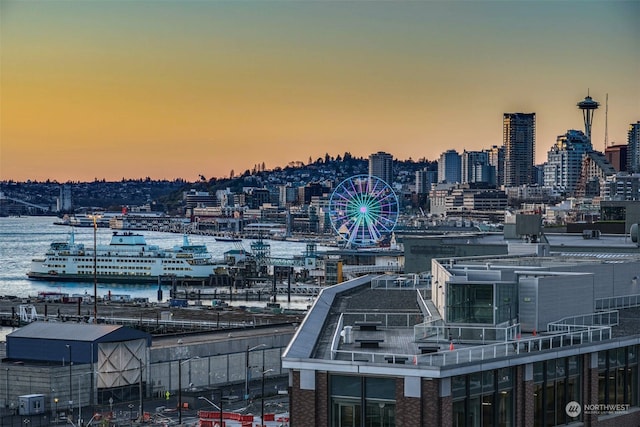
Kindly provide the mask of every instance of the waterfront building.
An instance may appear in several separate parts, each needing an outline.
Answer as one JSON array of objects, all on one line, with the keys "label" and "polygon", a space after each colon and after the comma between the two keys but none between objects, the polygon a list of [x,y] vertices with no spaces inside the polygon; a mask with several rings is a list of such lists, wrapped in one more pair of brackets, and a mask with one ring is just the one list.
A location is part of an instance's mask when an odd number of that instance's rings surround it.
[{"label": "waterfront building", "polygon": [[590,141],[582,131],[576,130],[568,130],[565,134],[558,136],[556,142],[550,149],[547,155],[547,161],[544,168],[544,186],[560,189],[568,195],[573,195],[575,189],[580,177],[583,157],[587,153],[593,149]]},{"label": "waterfront building", "polygon": [[628,152],[628,171],[632,173],[640,173],[640,121],[629,125],[628,136],[627,140]]},{"label": "waterfront building", "polygon": [[503,118],[503,143],[505,151],[505,180],[504,184],[507,186],[514,186],[525,185],[533,183],[533,171],[535,151],[535,113],[504,113]]},{"label": "waterfront building", "polygon": [[[628,306],[638,305],[637,272],[640,267],[639,254],[595,254],[583,256],[557,253],[544,256],[523,255],[433,259],[430,288],[422,288],[409,279],[393,275],[365,276],[323,290],[283,354],[283,365],[290,373],[290,417],[292,425],[340,427],[374,425],[413,427],[444,426],[540,426],[578,423],[595,426],[634,425],[640,424],[638,358],[640,339],[636,309]],[[635,295],[623,301],[619,296]],[[530,244],[535,252],[540,245]]]},{"label": "waterfront building", "polygon": [[393,177],[393,155],[383,152],[378,152],[369,156],[369,176],[375,176],[381,179],[386,183],[393,186],[394,175]]},{"label": "waterfront building", "polygon": [[457,151],[453,149],[451,149],[441,154],[438,163],[438,183],[447,183],[452,184],[461,182],[461,158]]},{"label": "waterfront building", "polygon": [[192,189],[189,191],[184,193],[185,204],[187,209],[190,210],[197,207],[201,207],[218,206],[219,203],[215,196],[207,192]]},{"label": "waterfront building", "polygon": [[[192,322],[200,332],[183,335],[183,339],[177,339],[175,335],[153,336],[124,326],[65,322],[34,322],[11,333],[7,338],[7,357],[2,360],[3,379],[0,383],[0,402],[7,408],[18,408],[19,396],[41,392],[45,397],[45,406],[40,409],[39,414],[63,413],[77,414],[79,409],[97,405],[103,408],[139,401],[139,405],[128,405],[137,414],[140,410],[152,413],[157,408],[141,407],[151,397],[166,398],[167,406],[178,407],[178,397],[181,393],[185,408],[201,407],[198,397],[226,388],[226,395],[233,389],[241,391],[233,397],[253,399],[260,393],[261,371],[268,381],[286,375],[280,361],[283,350],[292,337],[295,327],[288,323],[253,325],[249,330],[244,322],[232,323],[226,322]],[[159,324],[161,330],[188,326],[191,322],[140,318],[134,322]]]}]

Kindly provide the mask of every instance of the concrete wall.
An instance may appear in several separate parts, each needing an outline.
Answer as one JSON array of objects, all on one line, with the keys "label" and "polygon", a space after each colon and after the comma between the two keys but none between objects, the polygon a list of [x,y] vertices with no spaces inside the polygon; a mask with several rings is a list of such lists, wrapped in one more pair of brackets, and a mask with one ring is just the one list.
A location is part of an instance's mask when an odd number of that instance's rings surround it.
[{"label": "concrete wall", "polygon": [[636,262],[630,263],[605,262],[600,264],[580,265],[570,266],[557,268],[558,271],[581,272],[588,272],[594,274],[595,290],[595,298],[600,298],[636,294],[640,293],[640,263]]},{"label": "concrete wall", "polygon": [[419,273],[431,270],[431,261],[433,258],[477,256],[494,255],[506,255],[508,251],[507,245],[492,245],[482,244],[481,239],[461,237],[452,238],[450,237],[414,237],[404,236],[403,241],[405,256],[405,272],[410,273]]}]

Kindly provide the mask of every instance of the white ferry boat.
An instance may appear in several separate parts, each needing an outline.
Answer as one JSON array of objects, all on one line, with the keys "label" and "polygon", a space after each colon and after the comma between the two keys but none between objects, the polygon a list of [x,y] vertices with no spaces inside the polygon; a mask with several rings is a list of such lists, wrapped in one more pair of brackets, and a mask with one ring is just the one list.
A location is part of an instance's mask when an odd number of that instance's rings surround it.
[{"label": "white ferry boat", "polygon": [[[194,245],[190,243],[187,236],[183,236],[183,244],[169,249],[162,249],[157,246],[147,244],[143,235],[127,232],[114,232],[109,245],[96,245],[95,270],[97,281],[110,283],[119,282],[137,283],[144,282],[157,282],[159,278],[175,276],[176,278],[205,279],[226,266],[222,263],[214,263],[205,245]],[[33,259],[31,269],[26,275],[31,279],[66,281],[94,281],[94,249],[74,241],[74,235],[72,231],[67,242],[53,242],[43,258]]]}]

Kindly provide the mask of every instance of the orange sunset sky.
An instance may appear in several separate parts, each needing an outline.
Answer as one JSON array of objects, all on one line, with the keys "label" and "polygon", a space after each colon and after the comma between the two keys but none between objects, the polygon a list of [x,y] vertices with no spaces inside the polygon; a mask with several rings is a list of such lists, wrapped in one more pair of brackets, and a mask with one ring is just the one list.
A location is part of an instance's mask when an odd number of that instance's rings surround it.
[{"label": "orange sunset sky", "polygon": [[265,1],[147,0],[109,1],[0,1],[0,179],[78,181],[145,177],[194,180],[200,175],[222,177],[234,170],[237,174],[263,161],[269,169],[295,161],[350,152],[358,157],[385,150],[399,159],[435,159],[448,148],[475,150],[502,143],[502,113],[507,112],[535,112],[537,116],[536,162],[542,163],[551,144],[568,129],[583,129],[582,116],[575,104],[589,94],[603,105],[596,113],[592,140],[596,149],[604,149],[605,97],[609,94],[609,142],[626,143],[628,124],[640,120],[640,1]]}]

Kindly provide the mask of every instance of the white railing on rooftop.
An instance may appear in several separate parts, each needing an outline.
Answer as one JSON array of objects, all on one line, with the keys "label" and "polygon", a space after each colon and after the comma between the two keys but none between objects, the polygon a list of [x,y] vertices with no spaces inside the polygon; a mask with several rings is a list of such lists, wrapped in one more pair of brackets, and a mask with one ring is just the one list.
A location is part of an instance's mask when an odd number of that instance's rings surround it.
[{"label": "white railing on rooftop", "polygon": [[383,266],[375,265],[344,265],[342,268],[344,274],[361,274],[374,273],[397,272],[404,272],[404,266],[396,265]]},{"label": "white railing on rooftop", "polygon": [[640,307],[640,294],[635,294],[633,295],[617,296],[615,297],[599,298],[595,300],[595,310],[607,310],[619,308],[623,308]]},{"label": "white railing on rooftop", "polygon": [[417,275],[412,275],[412,277],[405,275],[388,275],[379,276],[371,280],[371,289],[400,289],[404,290],[409,289],[430,289],[430,281],[421,278]]},{"label": "white railing on rooftop", "polygon": [[484,344],[490,342],[505,342],[515,340],[520,333],[520,323],[507,326],[475,326],[469,325],[461,326],[447,325],[441,320],[437,320],[433,322],[427,322],[414,326],[414,338],[416,342],[428,342],[433,341],[437,342],[454,340],[460,342],[479,344]]},{"label": "white railing on rooftop", "polygon": [[607,311],[566,317],[548,324],[547,329],[550,332],[563,331],[570,332],[575,330],[579,330],[587,328],[596,327],[594,328],[617,326],[619,323],[619,313],[616,309],[611,311]]},{"label": "white railing on rooftop", "polygon": [[343,314],[341,314],[338,320],[333,336],[331,346],[331,360],[335,359],[336,353],[338,349],[343,328]]},{"label": "white railing on rooftop", "polygon": [[436,313],[432,313],[429,309],[427,304],[420,291],[416,292],[417,303],[421,311],[425,317],[425,322],[429,322],[434,319],[434,315]]},{"label": "white railing on rooftop", "polygon": [[392,362],[401,361],[408,365],[440,367],[472,362],[478,362],[533,353],[543,350],[567,348],[579,344],[590,342],[596,342],[611,339],[611,327],[593,327],[577,331],[548,335],[540,335],[526,339],[520,339],[508,342],[462,348],[434,353],[426,354],[402,354],[382,352],[378,351],[374,352],[346,350],[335,350],[331,355],[336,359],[370,363],[389,363],[390,358]]}]

